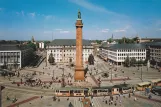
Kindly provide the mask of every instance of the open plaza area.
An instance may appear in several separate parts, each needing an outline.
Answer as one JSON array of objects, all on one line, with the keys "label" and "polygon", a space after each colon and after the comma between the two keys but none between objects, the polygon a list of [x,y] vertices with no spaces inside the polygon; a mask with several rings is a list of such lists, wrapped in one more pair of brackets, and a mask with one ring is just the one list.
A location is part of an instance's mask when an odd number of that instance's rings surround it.
[{"label": "open plaza area", "polygon": [[[64,78],[64,83],[66,87],[73,87],[74,81],[73,77],[74,75],[74,67],[70,67],[66,64],[49,65],[46,66],[46,62],[44,60],[38,68],[35,68],[27,67],[19,71],[20,75],[19,77],[15,76],[10,78],[1,76],[0,78],[1,84],[2,84],[6,87],[2,92],[2,103],[4,107],[15,107],[11,105],[18,103],[19,107],[26,107],[30,106],[35,107],[51,107],[55,106],[60,107],[68,107],[68,106],[71,101],[71,104],[75,107],[83,107],[81,100],[84,97],[69,97],[69,101],[68,99],[67,101],[68,97],[57,97],[56,101],[53,101],[54,91],[56,89],[61,87],[62,85],[61,80],[62,82],[62,78]],[[90,85],[94,87],[98,86],[98,84],[96,80],[100,79],[101,80],[100,87],[113,85],[126,83],[135,85],[136,84],[145,81],[149,81],[155,79],[157,79],[161,77],[161,73],[157,71],[157,70],[153,68],[149,68],[148,71],[146,66],[141,67],[138,71],[138,67],[131,67],[127,68],[122,66],[117,66],[119,67],[114,66],[114,68],[110,69],[112,65],[95,56],[95,64],[93,65],[88,65],[84,63],[84,67],[88,67],[88,71],[86,75],[86,82],[91,84]],[[160,102],[153,101],[148,99],[140,98],[142,97],[135,97],[139,100],[135,101],[134,102],[135,96],[131,96],[129,99],[127,94],[125,98],[124,98],[122,94],[121,102],[120,104],[120,100],[115,101],[116,99],[114,95],[114,102],[118,103],[117,104],[117,106],[121,104],[122,107],[129,107],[132,102],[134,104],[130,106],[133,107],[161,107]],[[109,106],[109,95],[104,98],[103,96],[101,97],[95,97],[92,99],[88,97],[92,103],[93,102],[94,107],[102,107]],[[42,85],[24,85],[27,78],[31,78],[34,80],[39,79],[43,82],[46,82]],[[152,94],[152,99],[156,99],[160,100],[161,97],[156,95]],[[136,92],[137,95],[140,95],[146,98],[149,96],[145,96],[143,91],[142,94]],[[108,72],[109,76],[104,78],[103,74]],[[86,84],[81,83],[76,85],[80,86],[78,85],[82,84],[80,85],[88,85]],[[20,83],[23,82],[18,87],[16,83]],[[142,81],[141,78],[141,70],[142,68]],[[115,67],[118,69],[116,71],[114,70]],[[7,100],[7,96],[8,96],[10,100]],[[16,97],[17,101],[13,101]],[[110,106],[115,106],[114,103]],[[130,78],[127,81],[126,78]],[[49,82],[53,81],[51,84]],[[15,84],[11,83],[15,82]],[[73,83],[72,85],[69,83]],[[59,102],[58,100],[59,98],[60,100]],[[107,99],[107,103],[106,105],[106,101]],[[85,87],[89,87],[89,84],[88,86]],[[61,68],[63,67],[64,69]],[[64,72],[64,77],[63,75]]]}]

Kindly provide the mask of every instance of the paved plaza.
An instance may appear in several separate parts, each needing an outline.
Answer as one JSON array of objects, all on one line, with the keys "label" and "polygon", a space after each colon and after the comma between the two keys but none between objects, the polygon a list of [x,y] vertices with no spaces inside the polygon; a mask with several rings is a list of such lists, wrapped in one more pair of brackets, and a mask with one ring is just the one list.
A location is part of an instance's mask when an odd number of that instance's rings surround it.
[{"label": "paved plaza", "polygon": [[[29,107],[27,106],[36,107],[68,107],[69,103],[71,102],[74,107],[83,107],[83,105],[81,101],[79,101],[79,97],[75,97],[71,98],[69,98],[68,102],[66,97],[60,98],[60,102],[56,101],[53,101],[52,96],[53,98],[54,92],[53,93],[54,88],[62,87],[60,83],[52,83],[51,87],[49,88],[35,87],[20,85],[19,87],[15,84],[10,84],[14,81],[17,82],[21,82],[21,78],[24,82],[26,80],[24,76],[25,75],[29,75],[35,79],[40,79],[47,82],[52,81],[52,77],[56,78],[57,76],[58,80],[62,80],[63,69],[60,68],[64,68],[64,74],[65,82],[71,81],[72,84],[74,81],[73,74],[74,76],[74,67],[70,67],[65,65],[47,65],[47,68],[45,62],[41,62],[43,63],[37,68],[30,68],[26,67],[20,71],[20,77],[15,76],[8,79],[8,77],[0,77],[0,83],[7,86],[6,87],[2,93],[2,99],[3,107],[6,107],[13,104],[12,100],[8,101],[6,99],[8,95],[11,99],[17,98],[19,100],[14,103],[21,102],[25,101],[23,100],[29,99],[33,97],[38,96],[39,97],[30,101],[26,101],[26,103],[20,104],[19,107]],[[161,78],[161,73],[157,71],[157,70],[153,68],[149,68],[148,72],[146,66],[142,66],[142,81],[141,78],[141,68],[135,67],[131,67],[127,68],[123,67],[119,67],[113,66],[118,69],[117,70],[116,72],[114,69],[110,70],[111,67],[110,64],[97,57],[95,57],[95,65],[88,65],[89,71],[87,72],[87,76],[86,81],[91,84],[94,85],[92,86],[97,85],[96,82],[100,77],[101,82],[101,86],[106,86],[118,84],[126,82],[126,83],[131,84],[136,84],[143,81],[149,81],[149,80]],[[134,97],[133,95],[130,99],[126,96],[125,98],[121,97],[121,107],[161,107],[161,103],[140,98],[139,97],[137,101],[134,101]],[[105,107],[109,106],[104,100],[103,102],[103,97],[98,97],[91,99],[92,103],[93,101],[94,107]],[[103,78],[102,75],[104,73],[109,73],[109,77],[107,78]],[[153,98],[157,99],[161,99],[161,97],[153,95]],[[117,105],[120,105],[120,100],[116,101]],[[128,77],[131,79],[125,81],[124,78],[126,78]],[[104,99],[106,99],[108,103],[109,97],[109,96],[108,96]],[[35,72],[36,72],[36,75],[31,76],[33,75],[31,74]],[[84,64],[84,67],[87,67],[87,64]],[[112,82],[110,82],[111,78],[111,74],[112,76]],[[117,79],[122,79],[118,81],[114,81]],[[13,86],[16,88],[12,88],[8,86]],[[116,105],[109,105],[111,106],[112,107]],[[69,75],[69,72],[71,76],[67,76]],[[20,90],[22,89],[26,91],[24,91]],[[49,91],[48,95],[47,91]],[[42,94],[42,98],[40,97]],[[92,74],[93,76],[89,75]],[[46,92],[46,94],[43,93]],[[26,87],[27,89],[24,88]]]}]

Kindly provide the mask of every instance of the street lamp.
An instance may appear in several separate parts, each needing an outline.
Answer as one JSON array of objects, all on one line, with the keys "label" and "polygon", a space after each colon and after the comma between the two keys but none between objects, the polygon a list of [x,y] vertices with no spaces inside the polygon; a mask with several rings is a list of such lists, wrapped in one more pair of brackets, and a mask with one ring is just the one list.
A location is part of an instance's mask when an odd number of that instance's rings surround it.
[{"label": "street lamp", "polygon": [[63,70],[62,79],[62,87],[65,87],[64,76],[64,68],[60,68]]},{"label": "street lamp", "polygon": [[55,77],[54,76],[54,69],[53,72],[53,81]]},{"label": "street lamp", "polygon": [[142,65],[141,68],[141,79],[143,82],[142,77]]}]

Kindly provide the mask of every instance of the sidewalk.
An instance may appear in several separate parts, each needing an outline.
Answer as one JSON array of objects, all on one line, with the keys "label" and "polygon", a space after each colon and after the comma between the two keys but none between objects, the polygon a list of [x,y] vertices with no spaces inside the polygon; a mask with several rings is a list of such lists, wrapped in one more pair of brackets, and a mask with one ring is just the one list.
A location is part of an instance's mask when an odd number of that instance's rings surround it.
[{"label": "sidewalk", "polygon": [[[147,100],[156,102],[161,103],[161,99],[159,98],[155,98],[155,96],[152,96],[152,99],[149,99],[148,96],[144,96],[144,95],[137,93],[136,92],[134,96],[139,98],[146,99]],[[159,97],[161,96],[156,96]],[[160,100],[159,101],[159,99],[160,99]]]},{"label": "sidewalk", "polygon": [[6,107],[16,107],[22,104],[26,103],[35,99],[39,98],[39,96],[36,96],[29,98],[25,100],[12,104]]}]

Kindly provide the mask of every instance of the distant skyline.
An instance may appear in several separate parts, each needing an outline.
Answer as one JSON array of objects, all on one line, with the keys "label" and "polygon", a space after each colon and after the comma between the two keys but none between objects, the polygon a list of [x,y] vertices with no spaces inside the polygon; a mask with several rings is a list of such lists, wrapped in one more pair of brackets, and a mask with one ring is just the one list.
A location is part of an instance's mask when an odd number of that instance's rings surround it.
[{"label": "distant skyline", "polygon": [[0,40],[31,40],[32,36],[34,36],[35,40],[52,40],[52,34],[54,39],[75,39],[75,21],[76,23],[78,9],[80,9],[84,25],[83,30],[83,39],[107,39],[113,36],[115,38],[130,37],[130,38],[134,37],[138,34],[139,36],[143,38],[147,37],[152,38],[157,38],[161,37],[161,0],[0,0]]}]

